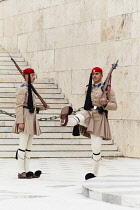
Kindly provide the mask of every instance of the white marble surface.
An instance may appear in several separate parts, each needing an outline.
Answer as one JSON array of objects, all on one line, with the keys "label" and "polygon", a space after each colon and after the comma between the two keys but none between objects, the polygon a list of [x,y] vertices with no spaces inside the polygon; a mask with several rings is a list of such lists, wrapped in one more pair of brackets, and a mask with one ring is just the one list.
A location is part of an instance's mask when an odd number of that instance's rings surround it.
[{"label": "white marble surface", "polygon": [[[83,158],[79,159],[57,158],[53,159],[49,158],[47,159],[31,159],[31,167],[34,171],[38,169],[41,169],[43,173],[39,179],[23,180],[17,179],[17,161],[14,159],[0,159],[0,209],[9,210],[16,210],[21,209],[28,210],[32,209],[37,210],[54,210],[58,209],[63,210],[73,210],[77,209],[84,210],[89,210],[93,209],[100,210],[102,209],[107,210],[130,210],[135,208],[125,207],[94,200],[86,198],[82,194],[82,185],[84,181],[84,177],[87,172],[92,171],[92,160]],[[124,169],[124,165],[128,166],[125,171],[130,173],[133,162],[134,164],[139,160],[126,159],[119,158],[109,160],[104,158],[101,163],[100,174],[98,175],[102,176],[111,174],[115,175],[119,173],[119,164],[123,173]],[[97,199],[100,196],[96,195]]]},{"label": "white marble surface", "polygon": [[108,160],[103,160],[102,165],[103,174],[101,177],[101,172],[99,176],[99,177],[94,178],[84,182],[83,187],[83,194],[87,197],[98,200],[116,204],[140,208],[140,160],[138,159],[118,158],[120,159]]}]

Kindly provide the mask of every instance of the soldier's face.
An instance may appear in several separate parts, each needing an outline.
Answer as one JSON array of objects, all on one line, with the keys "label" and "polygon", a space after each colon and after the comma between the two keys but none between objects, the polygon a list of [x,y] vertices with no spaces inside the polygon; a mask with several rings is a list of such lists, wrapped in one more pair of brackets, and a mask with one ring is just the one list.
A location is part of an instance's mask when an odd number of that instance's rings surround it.
[{"label": "soldier's face", "polygon": [[92,74],[92,78],[95,84],[97,84],[101,82],[103,75],[99,72],[93,72]]},{"label": "soldier's face", "polygon": [[35,73],[31,73],[33,74],[30,74],[31,82],[32,84],[34,82],[36,78],[36,74]]},{"label": "soldier's face", "polygon": [[[30,74],[31,82],[32,84],[34,82],[36,78],[36,74],[35,73],[31,73],[33,74]],[[28,75],[26,73],[25,77],[25,81],[28,82]]]}]

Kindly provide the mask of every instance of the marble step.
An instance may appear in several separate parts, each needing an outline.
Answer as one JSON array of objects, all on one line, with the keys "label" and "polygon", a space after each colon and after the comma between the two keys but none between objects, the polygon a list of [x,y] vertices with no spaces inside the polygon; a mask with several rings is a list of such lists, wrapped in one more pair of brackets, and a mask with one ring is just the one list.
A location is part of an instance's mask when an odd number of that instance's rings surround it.
[{"label": "marble step", "polygon": [[[22,58],[22,56],[20,52],[11,52],[10,54],[12,58],[16,61],[19,61],[16,59],[21,58]],[[6,57],[10,59],[11,59],[7,52],[1,52],[0,50],[0,57],[3,58],[1,57]]]},{"label": "marble step", "polygon": [[[9,61],[4,62],[6,61],[1,61],[0,59],[0,66],[5,67],[7,68],[8,65],[8,70],[11,66],[14,66],[12,65],[16,66],[14,64],[11,60],[10,58]],[[26,61],[19,61],[16,63],[20,66],[28,66],[28,65]]]},{"label": "marble step", "polygon": [[[19,85],[24,82],[24,79],[20,74],[19,72],[18,78],[13,75],[1,75],[0,80],[1,84],[2,82],[7,83],[19,83]],[[54,79],[52,78],[48,79],[37,79],[37,82],[33,84],[35,85],[37,83],[43,84],[41,83],[46,84],[46,83],[50,84],[48,83],[53,84],[54,83]]]},{"label": "marble step", "polygon": [[[32,151],[48,152],[51,151],[83,151],[81,150],[87,151],[91,151],[91,145],[69,145],[65,144],[63,145],[33,145],[32,147]],[[0,152],[3,151],[8,151],[6,152],[15,151],[17,150],[17,145],[0,145]],[[115,145],[102,145],[101,148],[102,151],[108,150],[107,151],[113,150],[111,151],[117,150],[117,146]]]},{"label": "marble step", "polygon": [[[0,54],[2,52],[6,53],[8,55],[8,53],[11,55],[11,53],[15,52],[14,53],[19,53],[19,50],[18,49],[5,49],[5,48],[0,48]],[[7,53],[7,52],[9,52]]]},{"label": "marble step", "polygon": [[[10,71],[14,70],[17,70],[18,71],[14,63],[12,64],[14,65],[8,65],[0,66],[0,70],[12,70]],[[26,68],[30,68],[30,66],[25,65],[21,65],[21,70],[24,70]],[[20,63],[19,66],[20,68]]]},{"label": "marble step", "polygon": [[[10,109],[11,108],[15,109],[15,103],[13,102],[9,103],[11,102],[7,103],[3,103],[5,102],[1,103],[0,104],[0,109],[5,110],[7,110],[7,108]],[[71,106],[71,104],[51,104],[51,107],[48,111],[47,109],[47,113],[50,109],[61,109],[65,106]],[[41,105],[43,104],[39,104],[37,105]],[[1,118],[0,120],[1,122]]]},{"label": "marble step", "polygon": [[[44,118],[44,117],[51,117],[51,116],[56,116],[56,115],[59,116],[60,115],[60,111],[57,112],[57,113],[53,113],[53,110],[55,110],[55,109],[52,109],[52,111],[50,111],[50,109],[49,110],[43,110],[43,111],[40,111],[40,113],[39,114],[37,114],[37,118],[43,117]],[[0,113],[0,117],[3,117],[3,116],[8,117],[8,115]],[[8,113],[10,113],[10,114],[15,114],[15,111],[12,112],[8,111]],[[54,112],[55,112],[55,111]],[[1,121],[1,120],[0,121]]]},{"label": "marble step", "polygon": [[[69,144],[82,145],[86,145],[84,144],[89,145],[87,144],[91,145],[91,143],[90,139],[86,138],[88,139],[81,139],[79,136],[79,139],[52,139],[54,140],[50,139],[36,139],[34,136],[33,143],[35,145],[49,145],[47,144],[54,145],[58,145]],[[0,145],[17,145],[19,144],[19,140],[18,138],[16,139],[0,139]],[[113,143],[113,141],[111,140],[106,140],[108,141],[102,140],[102,145],[112,145]]]},{"label": "marble step", "polygon": [[[56,151],[49,151],[45,152],[41,151],[43,152],[37,151],[39,152],[33,152],[32,150],[31,157],[34,158],[57,158],[55,157],[62,158],[91,158],[92,154],[92,152],[90,151],[58,151],[60,152]],[[117,157],[122,156],[122,153],[117,151],[103,151],[102,153],[102,157]],[[2,158],[6,158],[4,157],[9,158],[7,157],[11,158],[15,158],[15,152],[10,152],[2,151],[4,152],[0,152],[0,157]]]},{"label": "marble step", "polygon": [[[45,102],[49,104],[50,104],[54,103],[52,104],[67,104],[68,102],[68,100],[67,99],[63,99],[57,98],[57,100],[53,98],[48,98],[43,100],[47,101]],[[8,103],[6,102],[12,103],[12,102],[16,103],[16,98],[0,98],[0,103],[4,102],[5,104],[5,102]],[[37,97],[36,102],[37,104],[41,102],[40,101]]]},{"label": "marble step", "polygon": [[[51,108],[47,110],[43,110],[38,113],[40,114],[36,114],[39,116],[41,114],[46,114],[44,115],[49,114],[51,114],[49,115],[54,114],[60,114],[61,109],[51,109]],[[10,113],[15,113],[15,108],[12,109],[8,108],[10,109],[6,108],[8,109],[4,108],[3,110]]]},{"label": "marble step", "polygon": [[[56,117],[56,120],[55,118],[50,121],[56,121],[60,120],[60,113],[61,111],[57,113],[50,113],[46,112],[48,111],[47,109],[45,114],[45,111],[43,115],[41,112],[38,114],[37,113],[37,118],[40,122],[45,121],[43,122],[49,121],[51,120],[45,120],[45,118]],[[13,116],[7,115],[10,114],[15,114],[15,112],[13,113],[8,112],[8,114],[4,114],[0,113],[0,122],[3,121],[14,121],[15,119],[15,117]],[[40,120],[41,117],[42,120]]]},{"label": "marble step", "polygon": [[[49,126],[53,127],[53,126],[57,127],[61,127],[59,120],[58,121],[54,120],[55,121],[39,121],[39,125],[42,127],[51,127]],[[16,118],[11,118],[14,120],[8,121],[0,121],[0,130],[1,128],[2,127],[8,127],[13,126],[15,119]],[[67,126],[70,127],[72,126]]]},{"label": "marble step", "polygon": [[[49,118],[54,116],[58,116],[58,118],[56,119],[51,120],[52,122],[55,121],[59,121],[60,120],[59,115],[61,114],[48,114],[44,115],[46,114],[42,115],[41,114],[36,117],[39,119],[39,123],[40,122],[44,122],[42,121],[46,122],[48,121],[43,120],[41,121],[40,118],[44,118],[42,119],[46,118]],[[5,122],[10,121],[15,121],[15,117],[12,117],[5,114],[0,114],[0,122],[3,121],[7,121]],[[49,123],[50,120],[48,120]]]},{"label": "marble step", "polygon": [[7,82],[5,83],[10,82],[14,82],[12,83],[17,82],[23,83],[24,82],[24,78],[19,74],[15,76],[16,75],[10,75],[6,74],[8,75],[0,75],[0,83]]},{"label": "marble step", "polygon": [[[10,83],[11,82],[15,82],[13,81],[17,82],[15,81],[19,82],[24,81],[24,79],[21,74],[17,72],[17,74],[16,75],[10,74],[4,73],[6,74],[1,74],[0,77],[1,81],[3,79],[5,79],[9,81],[8,79],[12,78],[11,79]],[[38,80],[38,79],[37,78],[37,80]],[[45,83],[45,80],[44,81]]]},{"label": "marble step", "polygon": [[[40,95],[44,98],[42,99],[48,99],[48,98],[52,99],[56,98],[59,99],[63,99],[64,98],[64,94],[55,94],[49,93],[51,94],[47,93],[49,94],[43,93]],[[6,98],[10,100],[10,98],[15,98],[15,93],[10,93],[4,92],[6,93],[0,93],[0,98]]]},{"label": "marble step", "polygon": [[11,70],[13,71],[9,70],[0,70],[0,75],[16,75],[14,76],[19,75],[18,71],[16,70]]},{"label": "marble step", "polygon": [[[61,94],[62,90],[60,89],[55,89],[57,88],[53,89],[49,88],[50,89],[45,88],[47,89],[43,88],[45,89],[39,89],[37,90],[39,94]],[[5,93],[9,94],[10,93],[14,93],[15,95],[16,89],[17,88],[0,88],[0,93]]]},{"label": "marble step", "polygon": [[[39,121],[39,122],[43,121],[46,122],[46,120],[40,120],[40,118],[44,118],[42,119],[47,118],[53,117],[55,116],[59,117],[56,119],[50,120],[53,121],[59,121],[60,119],[59,115],[60,117],[60,114],[45,114],[47,115],[43,114],[39,114],[38,113],[37,118]],[[11,121],[15,121],[15,117],[10,116],[5,114],[0,114],[0,116],[1,120],[0,121]],[[48,121],[50,121],[49,119]]]},{"label": "marble step", "polygon": [[[62,133],[60,132],[67,133],[71,133],[73,129],[72,127],[48,127],[44,126],[46,127],[41,127],[41,131],[42,133],[46,133],[47,136],[47,133]],[[9,127],[0,127],[0,133],[11,133],[12,126],[11,128],[11,126]]]},{"label": "marble step", "polygon": [[[42,127],[47,127],[50,126],[48,127],[52,126],[51,127],[55,126],[56,127],[61,127],[60,122],[58,121],[39,121],[39,125]],[[14,121],[0,121],[0,130],[1,128],[2,127],[8,127],[13,126],[14,122],[12,122],[15,121],[15,118],[12,118],[13,120]]]},{"label": "marble step", "polygon": [[[39,114],[38,113],[37,118],[40,122],[40,118],[44,118],[42,119],[47,118],[48,118],[56,116],[59,118],[55,119],[51,120],[54,121],[59,121],[60,119],[59,115],[60,117],[60,114],[49,114],[45,113],[47,114]],[[6,120],[4,121],[14,120],[15,122],[15,117],[12,117],[8,115],[4,114],[0,114],[1,121],[2,121]],[[44,122],[46,122],[45,119]]]},{"label": "marble step", "polygon": [[[61,109],[47,109],[49,110],[44,110],[39,112],[41,113],[37,114],[37,118],[44,117],[48,117],[57,115],[58,117],[60,115],[61,111]],[[9,108],[9,110],[3,109],[9,113],[11,113],[15,114],[15,110],[14,108],[11,112]]]},{"label": "marble step", "polygon": [[[43,133],[39,136],[35,136],[36,139],[41,139],[39,138],[46,139],[51,139],[49,138],[53,139],[57,139],[55,138],[60,139],[78,139],[79,137],[79,136],[77,137],[78,136],[73,136],[71,132],[69,133],[64,133],[60,132],[62,133]],[[10,139],[9,138],[13,139],[18,138],[18,135],[14,133],[10,133],[10,130],[9,133],[0,133],[0,139],[6,138]],[[81,135],[80,138],[84,139],[88,139],[86,137],[82,136]]]},{"label": "marble step", "polygon": [[[49,89],[49,88],[53,89],[51,88],[55,89],[53,88],[57,89],[58,87],[58,85],[57,84],[53,84],[53,82],[51,83],[45,83],[47,82],[43,83],[41,82],[39,83],[36,82],[33,84],[35,88],[39,91],[38,89]],[[0,83],[0,89],[9,88],[16,88],[18,87],[23,83],[19,82],[15,83],[11,82],[5,83],[7,82],[3,83]]]},{"label": "marble step", "polygon": [[[10,62],[14,63],[12,62],[10,57],[5,55],[4,53],[2,57],[1,53],[0,52],[0,62]],[[13,56],[13,58],[17,63],[20,62],[18,63],[23,62],[26,60],[24,58],[20,57]]]}]

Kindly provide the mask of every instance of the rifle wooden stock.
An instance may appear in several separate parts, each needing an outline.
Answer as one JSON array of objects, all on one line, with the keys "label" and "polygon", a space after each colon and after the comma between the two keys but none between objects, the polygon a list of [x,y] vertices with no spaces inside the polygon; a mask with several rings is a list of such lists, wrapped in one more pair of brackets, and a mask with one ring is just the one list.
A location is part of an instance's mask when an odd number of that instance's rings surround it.
[{"label": "rifle wooden stock", "polygon": [[[48,106],[47,104],[37,91],[31,83],[31,86],[33,91],[38,97],[42,103],[45,108],[49,107]],[[24,78],[24,76],[22,71],[14,59],[11,57],[9,53],[8,53],[11,59],[20,73]]]},{"label": "rifle wooden stock", "polygon": [[114,64],[112,64],[112,67],[109,72],[106,78],[106,79],[103,84],[102,89],[103,93],[101,97],[101,99],[104,98],[108,100],[109,98],[109,96],[111,88],[111,78],[113,70],[116,69],[116,68],[118,64],[118,59],[117,62]]}]

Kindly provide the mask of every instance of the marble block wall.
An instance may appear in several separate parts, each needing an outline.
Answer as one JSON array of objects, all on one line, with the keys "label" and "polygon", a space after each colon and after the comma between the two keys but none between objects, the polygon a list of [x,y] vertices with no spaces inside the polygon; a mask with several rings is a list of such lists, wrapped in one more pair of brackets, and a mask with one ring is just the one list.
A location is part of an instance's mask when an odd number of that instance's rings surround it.
[{"label": "marble block wall", "polygon": [[106,76],[112,64],[119,58],[119,67],[113,72],[112,83],[112,88],[115,90],[118,103],[118,110],[109,114],[110,123],[112,131],[112,138],[118,145],[124,156],[135,157],[140,157],[139,151],[140,147],[139,133],[140,127],[140,113],[139,109],[140,103],[140,58],[139,54],[140,44],[140,0],[60,0],[8,0],[0,2],[0,46],[9,49],[19,49],[31,67],[36,69],[39,78],[54,78],[75,109],[84,105],[84,91],[89,79],[90,70],[95,66],[101,66],[104,70],[104,76]]}]

